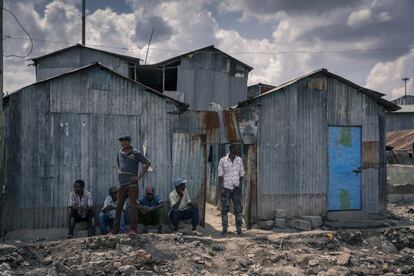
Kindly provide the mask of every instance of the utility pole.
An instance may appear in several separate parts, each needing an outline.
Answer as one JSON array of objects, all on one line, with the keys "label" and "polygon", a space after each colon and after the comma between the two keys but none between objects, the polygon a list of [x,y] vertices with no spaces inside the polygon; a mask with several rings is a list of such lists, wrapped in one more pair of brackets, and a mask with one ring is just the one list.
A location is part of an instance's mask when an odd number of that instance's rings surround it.
[{"label": "utility pole", "polygon": [[144,64],[148,63],[147,62],[147,59],[150,46],[154,30],[154,28],[152,28],[150,35],[149,41],[146,54],[145,60]]},{"label": "utility pole", "polygon": [[86,19],[85,12],[86,14],[86,0],[82,0],[82,45],[85,46],[86,41],[85,37]]},{"label": "utility pole", "polygon": [[[5,198],[5,194],[6,190],[4,179],[4,126],[5,124],[3,108],[3,39],[0,42],[0,50],[1,54],[0,61],[0,98],[1,96],[0,105],[0,237],[4,235],[4,224],[3,219],[4,221]],[[3,38],[3,0],[0,0],[0,36]]]},{"label": "utility pole", "polygon": [[406,77],[404,77],[400,80],[404,81],[405,89],[405,96],[407,96],[407,86],[406,85],[408,80],[409,82],[410,78]]}]

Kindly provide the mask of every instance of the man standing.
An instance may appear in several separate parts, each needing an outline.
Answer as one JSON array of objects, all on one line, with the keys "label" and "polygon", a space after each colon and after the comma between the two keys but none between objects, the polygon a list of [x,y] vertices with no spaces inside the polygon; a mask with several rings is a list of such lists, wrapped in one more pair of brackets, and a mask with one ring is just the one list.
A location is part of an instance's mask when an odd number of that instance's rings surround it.
[{"label": "man standing", "polygon": [[161,221],[164,214],[164,210],[165,205],[158,196],[154,195],[154,188],[151,186],[147,186],[145,191],[145,195],[141,197],[138,201],[138,223],[144,224],[144,233],[147,233],[147,226],[151,225],[158,226],[158,233],[162,233],[162,228]]},{"label": "man standing", "polygon": [[189,193],[186,187],[187,180],[178,177],[172,182],[175,188],[169,195],[169,199],[172,206],[172,209],[169,216],[171,221],[173,225],[173,230],[176,231],[178,230],[179,221],[181,220],[192,219],[192,230],[194,234],[197,234],[196,229],[197,225],[199,222],[199,210],[197,204],[193,203],[190,198]]},{"label": "man standing", "polygon": [[[130,233],[136,233],[137,221],[137,214],[138,182],[147,171],[150,166],[150,162],[135,149],[131,145],[131,140],[130,136],[123,136],[119,138],[122,148],[118,154],[117,158],[118,170],[118,176],[120,184],[118,191],[118,204],[117,204],[112,234],[116,234],[119,232],[122,209],[127,198],[129,199],[132,212],[131,217]],[[142,170],[138,175],[139,167],[139,163],[145,164]]]},{"label": "man standing", "polygon": [[235,144],[230,144],[230,153],[226,156],[220,159],[218,169],[219,186],[221,190],[222,214],[222,225],[223,229],[222,234],[226,236],[228,228],[228,218],[227,214],[230,209],[230,200],[234,201],[233,202],[236,224],[237,233],[241,235],[242,218],[241,193],[241,184],[243,183],[244,171],[243,162],[240,156],[240,150],[239,146]]},{"label": "man standing", "polygon": [[74,228],[76,223],[82,221],[88,221],[88,236],[92,236],[95,234],[94,215],[92,207],[93,203],[92,196],[90,192],[84,190],[85,184],[83,180],[76,180],[74,183],[74,191],[71,191],[69,197],[69,207],[70,211],[69,218],[69,231],[68,238],[72,238],[74,234]]},{"label": "man standing", "polygon": [[[113,227],[113,223],[115,215],[115,211],[117,203],[117,194],[118,190],[117,187],[111,187],[109,190],[109,194],[106,198],[104,202],[104,205],[99,214],[99,218],[101,234],[103,234],[103,235],[108,233],[108,227],[114,228]],[[125,233],[126,216],[125,209],[125,203],[124,205],[121,216],[120,225],[120,231],[121,233]]]}]

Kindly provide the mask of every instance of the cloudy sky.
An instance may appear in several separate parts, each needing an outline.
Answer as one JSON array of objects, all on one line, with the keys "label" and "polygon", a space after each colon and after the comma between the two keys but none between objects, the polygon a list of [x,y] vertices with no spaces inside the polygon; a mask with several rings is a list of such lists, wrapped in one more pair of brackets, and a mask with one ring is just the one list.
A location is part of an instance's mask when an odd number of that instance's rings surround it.
[{"label": "cloudy sky", "polygon": [[[218,48],[254,67],[249,76],[249,84],[260,82],[277,85],[315,69],[324,68],[364,86],[387,94],[387,98],[396,98],[404,93],[402,77],[408,76],[413,80],[407,83],[408,91],[414,94],[414,1],[407,0],[230,0],[87,0],[87,45],[123,54],[144,58],[151,29],[155,29],[148,59],[149,64],[192,50],[214,44]],[[34,39],[33,52],[26,58],[4,57],[4,91],[13,91],[34,81],[34,71],[28,59],[78,43],[81,39],[81,0],[4,0],[4,7],[14,12],[23,26]],[[30,49],[30,41],[9,13],[4,12],[4,55],[26,55]]]}]

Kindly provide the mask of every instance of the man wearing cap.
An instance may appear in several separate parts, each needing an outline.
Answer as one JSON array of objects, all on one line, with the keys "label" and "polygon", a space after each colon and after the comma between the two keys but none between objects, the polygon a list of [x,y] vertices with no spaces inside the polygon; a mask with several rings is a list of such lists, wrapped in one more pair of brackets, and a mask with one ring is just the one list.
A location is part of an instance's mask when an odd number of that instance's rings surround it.
[{"label": "man wearing cap", "polygon": [[244,172],[243,162],[240,156],[240,150],[239,146],[235,144],[230,144],[230,151],[228,155],[220,159],[218,169],[218,174],[219,186],[221,190],[222,216],[222,225],[223,229],[222,234],[226,236],[228,228],[228,218],[227,214],[230,209],[230,200],[234,201],[233,202],[236,224],[237,233],[241,236],[242,216],[241,196],[242,197],[240,186],[243,182]]},{"label": "man wearing cap", "polygon": [[[101,210],[99,214],[99,218],[101,234],[105,235],[106,234],[108,233],[108,227],[114,228],[113,227],[113,223],[115,215],[115,211],[117,203],[117,196],[118,188],[116,187],[111,187],[109,190],[109,194],[106,198],[104,202],[103,208]],[[125,203],[124,205],[121,216],[120,225],[120,232],[125,234],[126,214],[125,212],[126,208]]]},{"label": "man wearing cap", "polygon": [[[150,162],[141,154],[136,149],[131,146],[131,140],[130,136],[123,136],[119,138],[122,148],[119,152],[117,157],[118,175],[120,186],[118,190],[118,202],[116,209],[113,229],[112,234],[116,234],[119,232],[122,209],[127,198],[129,199],[132,214],[131,215],[130,233],[136,233],[137,221],[137,212],[138,182],[147,171],[150,166]],[[138,173],[140,163],[144,164],[144,166],[140,173]]]},{"label": "man wearing cap", "polygon": [[193,203],[190,198],[189,193],[186,187],[186,183],[189,181],[178,176],[173,182],[175,189],[169,194],[169,198],[172,208],[169,216],[172,224],[173,224],[173,230],[176,231],[178,230],[179,221],[181,220],[192,219],[192,230],[195,234],[196,230],[196,227],[199,222],[199,210],[197,204]]},{"label": "man wearing cap", "polygon": [[143,224],[145,228],[144,229],[144,233],[147,233],[147,226],[151,225],[158,226],[158,233],[162,232],[161,218],[162,220],[165,205],[164,204],[159,197],[154,194],[154,188],[151,186],[147,186],[145,190],[145,195],[140,197],[137,203],[138,205],[138,223]]}]

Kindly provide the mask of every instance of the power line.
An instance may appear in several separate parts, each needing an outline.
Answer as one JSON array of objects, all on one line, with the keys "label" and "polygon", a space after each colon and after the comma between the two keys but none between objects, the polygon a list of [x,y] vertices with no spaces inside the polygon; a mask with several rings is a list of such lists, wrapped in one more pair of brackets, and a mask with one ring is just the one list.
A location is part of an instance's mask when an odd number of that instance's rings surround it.
[{"label": "power line", "polygon": [[[318,51],[306,50],[293,50],[283,51],[269,52],[257,51],[235,52],[226,52],[229,54],[241,55],[256,54],[267,55],[290,54],[343,54],[347,53],[368,52],[385,52],[404,51],[414,49],[414,46],[408,46],[410,47],[390,48],[375,48],[359,49],[337,50],[322,50]],[[135,46],[131,48],[99,44],[86,44],[89,46],[109,48],[118,49],[129,51],[144,50],[144,47]],[[163,51],[168,52],[190,52],[195,50],[193,49],[171,49],[151,47],[151,50]],[[52,41],[43,39],[39,39],[33,38],[32,41],[37,41],[54,44],[73,45],[77,42],[72,42]],[[7,38],[17,40],[27,40],[27,38],[17,37],[13,37],[8,34]],[[202,53],[202,52],[211,53],[222,53],[218,51],[196,51]]]},{"label": "power line", "polygon": [[[5,8],[2,9],[12,15],[15,20],[22,30],[26,33],[29,38],[30,42],[30,48],[29,52],[25,55],[23,56],[17,55],[11,54],[13,55],[2,55],[5,57],[10,57],[25,58],[29,56],[32,53],[33,49],[33,41],[31,35],[26,31],[17,18],[15,14],[11,11]],[[3,39],[4,41],[4,38]]]}]

